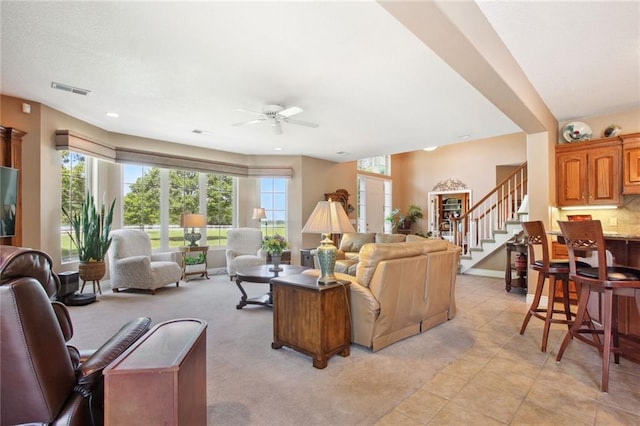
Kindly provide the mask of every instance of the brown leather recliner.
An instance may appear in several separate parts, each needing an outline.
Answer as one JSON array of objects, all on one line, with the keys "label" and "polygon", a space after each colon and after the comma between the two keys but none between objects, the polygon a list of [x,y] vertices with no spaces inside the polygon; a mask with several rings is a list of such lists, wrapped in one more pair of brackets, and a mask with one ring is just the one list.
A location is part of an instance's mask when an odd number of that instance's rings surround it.
[{"label": "brown leather recliner", "polygon": [[149,329],[151,320],[143,316],[129,322],[101,347],[92,353],[82,353],[66,343],[73,336],[73,328],[66,305],[51,300],[60,285],[58,277],[52,270],[52,260],[46,253],[36,250],[0,245],[0,375],[1,379],[0,398],[0,426],[25,423],[64,425],[99,425],[103,423],[102,406],[103,369]]}]

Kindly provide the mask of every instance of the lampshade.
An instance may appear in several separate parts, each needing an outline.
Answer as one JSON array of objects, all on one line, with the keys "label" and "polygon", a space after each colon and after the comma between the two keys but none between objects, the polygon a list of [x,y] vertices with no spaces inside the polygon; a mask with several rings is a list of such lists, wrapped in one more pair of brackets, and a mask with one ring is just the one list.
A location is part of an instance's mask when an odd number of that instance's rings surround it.
[{"label": "lampshade", "polygon": [[195,246],[198,244],[196,242],[201,239],[201,235],[199,232],[195,232],[193,228],[201,228],[206,226],[206,217],[201,214],[182,214],[181,219],[181,226],[184,228],[191,228],[191,232],[185,232],[185,240],[189,241],[191,246]]},{"label": "lampshade", "polygon": [[330,237],[331,233],[336,233],[355,232],[355,231],[344,209],[340,203],[329,200],[330,201],[319,201],[302,230],[303,233],[321,233],[323,238],[320,245],[317,250],[317,256],[320,267],[320,276],[318,279],[318,284],[325,284],[337,281],[334,273],[337,250]]},{"label": "lampshade", "polygon": [[355,232],[355,231],[343,207],[339,202],[329,201],[319,201],[302,230],[303,233],[324,233],[331,234],[336,233]]},{"label": "lampshade", "polygon": [[185,228],[189,228],[202,227],[206,226],[206,219],[204,215],[200,214],[182,214],[181,219],[181,227]]},{"label": "lampshade", "polygon": [[255,220],[259,220],[263,219],[267,217],[266,214],[265,208],[259,207],[261,208],[254,208],[253,210],[253,214],[252,219]]}]

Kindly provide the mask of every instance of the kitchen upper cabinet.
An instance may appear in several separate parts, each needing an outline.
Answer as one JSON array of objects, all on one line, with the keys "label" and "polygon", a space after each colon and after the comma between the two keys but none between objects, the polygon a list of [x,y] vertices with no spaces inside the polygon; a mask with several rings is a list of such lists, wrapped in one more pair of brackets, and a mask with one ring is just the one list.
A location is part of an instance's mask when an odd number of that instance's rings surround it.
[{"label": "kitchen upper cabinet", "polygon": [[558,145],[556,147],[556,181],[557,203],[559,207],[570,206],[609,205],[622,205],[622,190],[621,167],[622,148],[620,138],[608,138],[586,142]]},{"label": "kitchen upper cabinet", "polygon": [[623,147],[623,194],[640,194],[640,133],[621,136]]}]

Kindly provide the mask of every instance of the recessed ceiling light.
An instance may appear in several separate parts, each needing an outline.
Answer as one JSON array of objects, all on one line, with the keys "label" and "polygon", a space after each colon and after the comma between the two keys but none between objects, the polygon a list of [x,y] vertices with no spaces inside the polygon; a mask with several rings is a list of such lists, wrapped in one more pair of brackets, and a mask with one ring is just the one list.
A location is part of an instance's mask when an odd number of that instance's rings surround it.
[{"label": "recessed ceiling light", "polygon": [[115,112],[108,112],[107,111],[106,116],[113,118],[118,118],[119,116],[119,114]]},{"label": "recessed ceiling light", "polygon": [[86,89],[79,88],[64,84],[53,82],[52,81],[51,86],[52,88],[77,94],[86,96],[86,95],[90,94],[91,91]]},{"label": "recessed ceiling light", "polygon": [[275,147],[275,151],[281,151],[284,149],[281,147]]},{"label": "recessed ceiling light", "polygon": [[458,137],[458,138],[463,140],[467,140],[471,137],[470,136],[469,134],[465,134]]},{"label": "recessed ceiling light", "polygon": [[345,151],[339,151],[335,153],[338,155],[348,155],[349,153]]},{"label": "recessed ceiling light", "polygon": [[423,148],[424,151],[431,152],[437,149],[439,147],[437,146],[433,146],[429,147]]}]

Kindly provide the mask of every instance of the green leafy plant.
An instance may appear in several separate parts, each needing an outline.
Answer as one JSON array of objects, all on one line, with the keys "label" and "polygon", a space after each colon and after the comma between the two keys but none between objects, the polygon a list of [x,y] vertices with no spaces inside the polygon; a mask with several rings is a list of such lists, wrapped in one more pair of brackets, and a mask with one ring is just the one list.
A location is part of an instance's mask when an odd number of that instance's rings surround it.
[{"label": "green leafy plant", "polygon": [[281,255],[283,251],[287,249],[289,245],[288,244],[287,240],[283,237],[277,234],[271,236],[265,236],[262,243],[262,247],[268,254],[273,255]]},{"label": "green leafy plant", "polygon": [[185,264],[188,265],[195,265],[205,263],[205,258],[203,253],[200,253],[196,256],[187,256],[185,259]]},{"label": "green leafy plant", "polygon": [[423,218],[423,214],[422,209],[418,206],[414,204],[411,204],[409,208],[406,215],[405,220],[409,220],[411,223],[415,223],[419,219]]},{"label": "green leafy plant", "polygon": [[92,195],[87,193],[79,211],[69,211],[65,205],[62,208],[63,213],[69,222],[70,226],[68,233],[73,243],[78,249],[78,254],[80,262],[86,262],[103,261],[112,240],[109,235],[111,228],[115,203],[115,198],[107,209],[103,200],[99,208],[98,208]]}]

